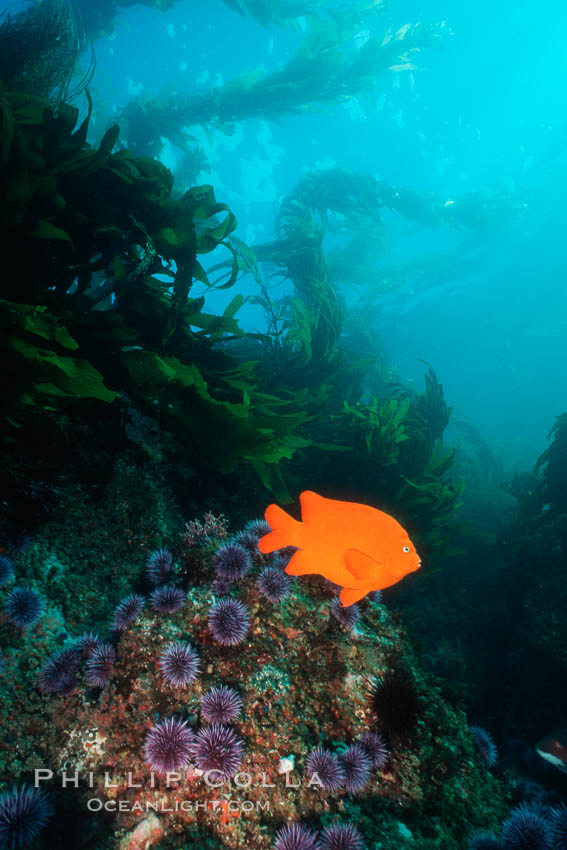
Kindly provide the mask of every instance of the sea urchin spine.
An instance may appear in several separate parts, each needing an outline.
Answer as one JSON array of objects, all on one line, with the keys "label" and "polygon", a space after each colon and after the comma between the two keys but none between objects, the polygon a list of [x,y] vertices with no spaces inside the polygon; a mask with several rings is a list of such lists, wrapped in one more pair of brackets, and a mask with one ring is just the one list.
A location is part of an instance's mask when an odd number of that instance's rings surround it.
[{"label": "sea urchin spine", "polygon": [[39,679],[39,688],[45,693],[63,695],[73,690],[77,683],[76,674],[82,659],[82,649],[76,645],[61,649],[45,662],[40,672]]},{"label": "sea urchin spine", "polygon": [[167,646],[160,655],[159,664],[163,678],[167,683],[176,687],[183,687],[193,682],[195,679],[199,670],[199,657],[197,653],[188,643],[182,642],[174,642]]},{"label": "sea urchin spine", "polygon": [[86,668],[86,678],[87,684],[91,687],[104,687],[109,680],[115,660],[116,656],[114,648],[111,644],[106,643],[102,643],[95,648],[87,659]]},{"label": "sea urchin spine", "polygon": [[345,772],[343,766],[335,755],[330,751],[321,747],[318,747],[310,752],[307,757],[306,764],[307,775],[311,784],[318,785],[324,789],[330,791],[335,791],[343,785],[345,778]]},{"label": "sea urchin spine", "polygon": [[20,788],[15,787],[10,791],[6,791],[0,795],[0,848],[18,848],[30,843],[38,834],[41,829],[51,817],[52,809],[50,802],[44,791],[22,785]]},{"label": "sea urchin spine", "polygon": [[7,617],[13,624],[21,628],[29,628],[35,625],[43,614],[43,602],[41,596],[31,587],[24,586],[13,588],[6,596],[4,602],[4,610]]},{"label": "sea urchin spine", "polygon": [[154,551],[150,554],[146,562],[146,575],[151,584],[156,585],[162,584],[169,579],[172,569],[172,554],[167,550],[162,548]]},{"label": "sea urchin spine", "polygon": [[208,620],[209,628],[215,640],[223,646],[232,646],[242,642],[248,630],[250,618],[247,608],[239,601],[229,597],[222,599],[213,605],[209,612]]},{"label": "sea urchin spine", "polygon": [[198,767],[205,772],[211,771],[217,775],[214,780],[220,776],[227,780],[236,774],[241,763],[243,752],[243,744],[230,727],[216,724],[200,728],[195,738],[192,752]]},{"label": "sea urchin spine", "polygon": [[316,834],[306,827],[300,824],[294,823],[283,827],[277,833],[272,850],[317,850],[318,846],[318,842]]},{"label": "sea urchin spine", "polygon": [[370,776],[372,765],[372,760],[365,750],[360,744],[354,743],[342,754],[342,762],[345,773],[345,788],[349,794],[356,794],[363,790],[367,784]]},{"label": "sea urchin spine", "polygon": [[324,828],[321,838],[319,850],[364,850],[364,846],[362,838],[359,831],[354,825],[349,823],[345,824],[336,823]]},{"label": "sea urchin spine", "polygon": [[113,619],[112,628],[117,631],[123,631],[137,619],[143,609],[145,602],[144,597],[138,594],[131,593],[120,601],[115,609]]},{"label": "sea urchin spine", "polygon": [[220,686],[211,688],[201,699],[201,715],[204,720],[210,723],[224,724],[229,723],[237,717],[241,710],[242,706],[242,700],[237,692],[233,689],[229,687],[222,685]]},{"label": "sea urchin spine", "polygon": [[251,560],[247,551],[243,546],[236,542],[231,541],[219,547],[215,553],[213,561],[216,571],[218,577],[232,582],[242,579],[251,567]]},{"label": "sea urchin spine", "polygon": [[186,594],[183,589],[174,585],[164,585],[157,588],[151,593],[150,600],[151,607],[156,611],[160,613],[174,613],[182,607],[186,599]]},{"label": "sea urchin spine", "polygon": [[170,718],[159,723],[152,728],[146,738],[144,746],[144,758],[152,770],[159,773],[166,773],[176,771],[186,766],[189,762],[191,757],[194,734],[188,727],[185,721],[180,721],[174,718]]}]

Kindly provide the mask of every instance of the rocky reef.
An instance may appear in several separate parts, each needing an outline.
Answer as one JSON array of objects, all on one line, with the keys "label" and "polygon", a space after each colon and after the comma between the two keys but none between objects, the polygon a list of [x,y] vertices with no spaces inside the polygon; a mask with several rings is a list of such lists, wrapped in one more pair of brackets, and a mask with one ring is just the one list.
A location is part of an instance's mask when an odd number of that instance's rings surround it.
[{"label": "rocky reef", "polygon": [[[251,520],[240,532],[229,528],[225,518],[210,514],[181,526],[175,514],[167,521],[164,495],[151,535],[151,499],[134,530],[125,535],[124,584],[119,583],[120,561],[108,558],[108,535],[92,535],[87,558],[109,566],[108,587],[100,606],[81,607],[73,598],[71,574],[67,582],[52,578],[58,538],[67,560],[79,566],[84,555],[76,519],[88,509],[80,498],[58,522],[4,556],[14,570],[4,588],[2,713],[11,723],[0,741],[1,772],[18,786],[38,779],[56,814],[40,832],[39,846],[117,848],[159,847],[304,848],[314,831],[340,847],[395,848],[459,848],[474,829],[491,829],[506,815],[506,784],[486,768],[463,713],[446,699],[442,681],[422,672],[403,627],[379,595],[347,610],[338,606],[334,586],[315,576],[290,581],[283,571],[289,550],[263,557],[255,547],[265,523]],[[7,600],[15,587],[35,586],[44,612],[26,627],[10,621]],[[110,528],[113,518],[99,504],[96,518]],[[59,588],[58,603],[50,599],[50,583]],[[296,823],[295,834],[284,828]]]}]

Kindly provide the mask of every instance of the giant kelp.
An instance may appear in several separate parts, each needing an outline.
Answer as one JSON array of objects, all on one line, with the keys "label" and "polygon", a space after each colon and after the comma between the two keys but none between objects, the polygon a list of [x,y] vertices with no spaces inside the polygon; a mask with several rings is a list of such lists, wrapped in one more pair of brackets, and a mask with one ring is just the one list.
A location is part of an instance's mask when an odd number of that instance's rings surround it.
[{"label": "giant kelp", "polygon": [[[276,220],[277,240],[254,247],[255,256],[273,275],[285,277],[293,286],[293,293],[272,303],[269,287],[263,286],[262,295],[254,299],[266,309],[271,345],[262,362],[269,365],[268,374],[289,389],[303,387],[302,404],[315,415],[308,417],[301,432],[310,437],[310,447],[300,451],[293,461],[285,465],[286,477],[299,489],[307,478],[315,489],[323,482],[335,492],[351,491],[404,510],[425,533],[431,545],[440,546],[462,489],[448,477],[454,454],[442,447],[442,436],[452,413],[445,401],[442,387],[431,367],[425,375],[425,391],[420,394],[394,384],[377,347],[374,335],[358,313],[355,342],[351,335],[348,346],[343,331],[345,310],[323,248],[325,236],[339,217],[344,230],[356,233],[362,222],[373,227],[378,235],[384,230],[380,212],[383,203],[379,185],[372,176],[352,174],[338,168],[308,174],[282,202]],[[366,349],[360,342],[366,336]]]},{"label": "giant kelp", "polygon": [[[395,498],[406,475],[414,489],[412,505],[428,505],[427,518],[438,508],[445,521],[457,497],[449,484],[439,492],[440,466],[431,467],[435,443],[444,428],[444,413],[439,420],[440,388],[430,376],[426,401],[411,404],[391,398],[362,399],[363,364],[341,346],[343,308],[329,275],[323,247],[323,217],[311,207],[304,187],[282,205],[277,223],[278,240],[253,253],[229,237],[236,223],[231,211],[217,202],[211,187],[196,187],[173,200],[171,175],[161,163],[113,150],[119,128],[110,128],[96,149],[86,143],[89,113],[77,129],[78,110],[63,103],[54,111],[39,99],[12,95],[4,100],[2,250],[19,255],[19,277],[3,280],[3,406],[12,439],[21,440],[43,419],[55,420],[73,404],[85,399],[107,404],[121,397],[142,416],[157,417],[172,452],[180,452],[187,462],[225,474],[246,462],[280,499],[289,499],[284,476],[298,484],[310,468],[331,484],[348,456],[349,473],[343,481],[365,483],[370,498]],[[250,269],[260,259],[293,282],[295,294],[274,306],[266,288],[256,298],[271,314],[272,327],[255,339],[254,357],[243,357],[231,346],[244,338],[234,318],[244,299],[237,294],[219,317],[205,312],[204,299],[191,296],[193,280],[210,283],[198,259],[221,243],[230,250],[232,258],[218,285],[230,288],[243,268]],[[399,449],[411,425],[412,464],[397,468]],[[285,462],[296,457],[297,463],[286,471]],[[363,203],[355,219],[369,207]]]},{"label": "giant kelp", "polygon": [[[239,335],[234,316],[243,299],[237,296],[219,317],[204,311],[204,299],[189,296],[194,278],[208,282],[197,257],[224,242],[237,223],[231,212],[216,200],[211,186],[195,187],[178,200],[171,198],[172,176],[158,161],[137,159],[126,151],[112,152],[119,130],[111,127],[97,149],[86,144],[89,115],[76,130],[78,110],[63,103],[54,112],[39,98],[6,93],[2,105],[2,252],[18,256],[18,275],[3,278],[3,350],[2,375],[4,420],[15,433],[43,417],[53,417],[65,401],[87,398],[110,402],[123,392],[143,408],[159,404],[161,422],[206,462],[225,472],[244,460],[273,464],[305,442],[292,434],[305,416],[290,400],[259,393],[253,365],[237,361],[214,346],[225,335]],[[231,286],[236,278],[236,262],[220,285]]]},{"label": "giant kelp", "polygon": [[173,7],[178,0],[97,0],[96,4],[88,0],[75,0],[76,7],[86,31],[92,40],[108,34],[114,30],[116,17],[125,10],[138,5],[148,6],[160,11],[165,11]]},{"label": "giant kelp", "polygon": [[[263,27],[278,27],[287,26],[299,30],[303,20],[329,20],[344,26],[351,26],[367,15],[381,12],[387,5],[387,1],[359,0],[349,3],[347,9],[342,3],[335,0],[223,0],[227,7],[238,14],[254,20]],[[137,5],[142,5],[164,12],[172,7],[181,0],[99,0],[94,4],[88,0],[74,0],[90,37],[95,38],[111,32],[115,27],[116,17],[125,10]]]},{"label": "giant kelp", "polygon": [[5,14],[0,19],[0,77],[7,88],[43,97],[53,103],[77,94],[88,84],[94,69],[94,58],[91,51],[91,61],[83,78],[77,81],[72,80],[77,60],[89,46],[88,37],[76,8],[70,0],[38,0],[26,8]]},{"label": "giant kelp", "polygon": [[548,506],[551,512],[551,517],[555,520],[558,516],[567,514],[567,412],[557,417],[549,436],[551,442],[549,447],[539,458],[536,464],[536,471],[541,469],[543,476],[543,486],[541,494],[541,514]]},{"label": "giant kelp", "polygon": [[347,6],[339,1],[333,0],[223,0],[229,7],[241,15],[251,17],[264,27],[283,26],[289,26],[299,30],[304,20],[330,20],[343,27],[352,25],[370,14],[374,15],[383,11],[388,6],[388,0],[380,0],[376,2],[372,0],[356,0]]},{"label": "giant kelp", "polygon": [[[152,458],[175,458],[198,470],[226,474],[248,466],[281,501],[291,499],[286,481],[298,490],[307,476],[320,473],[315,486],[336,481],[336,470],[347,464],[349,472],[340,479],[350,486],[358,480],[370,499],[406,499],[404,487],[412,487],[413,505],[428,505],[427,522],[437,510],[444,523],[455,503],[456,491],[440,481],[451,459],[435,454],[443,422],[433,438],[424,425],[432,411],[421,412],[418,401],[398,399],[392,391],[364,395],[373,358],[361,358],[342,344],[344,308],[326,259],[324,239],[337,220],[352,233],[362,224],[381,231],[380,207],[394,207],[397,194],[368,177],[336,169],[308,174],[282,204],[276,220],[276,241],[250,250],[232,235],[237,222],[227,205],[217,202],[212,186],[196,186],[174,198],[172,174],[158,161],[115,148],[120,128],[111,126],[96,148],[87,143],[92,101],[80,124],[78,109],[62,101],[51,107],[46,98],[6,86],[1,106],[0,170],[2,193],[0,246],[5,254],[19,257],[19,277],[5,277],[2,286],[3,407],[8,446],[25,448],[43,427],[62,438],[86,402],[101,414],[123,403],[128,421],[124,429],[134,440]],[[219,316],[206,313],[204,296],[193,296],[193,281],[230,289],[242,272],[253,272],[259,283],[258,263],[291,282],[293,293],[275,304],[267,284],[254,299],[267,313],[267,332],[243,335],[235,315],[246,299],[238,293]],[[404,28],[384,39],[376,59],[360,49],[337,73],[354,85],[414,46],[416,31]],[[329,32],[318,45],[308,41],[284,71],[281,83],[309,67],[313,81],[336,50]],[[229,264],[212,266],[222,276],[212,284],[198,258],[223,245],[229,252]],[[240,86],[227,87],[222,96],[238,110]],[[425,398],[440,394],[431,375]],[[115,440],[116,413],[107,418]],[[156,429],[163,434],[162,446],[156,448]]]},{"label": "giant kelp", "polygon": [[[508,624],[498,623],[498,635],[505,634],[508,647],[491,669],[489,661],[484,696],[504,736],[535,740],[543,729],[557,728],[565,714],[565,699],[557,683],[565,678],[567,667],[567,636],[565,614],[567,595],[565,576],[567,544],[567,504],[565,500],[567,477],[567,414],[558,416],[551,430],[549,447],[541,454],[533,468],[516,472],[503,486],[515,503],[502,515],[492,565],[493,597],[502,605]],[[523,664],[518,668],[516,653],[521,646]],[[494,645],[488,633],[489,648],[483,651],[489,656]],[[537,690],[538,700],[532,699]]]},{"label": "giant kelp", "polygon": [[566,486],[567,478],[567,412],[557,417],[549,434],[550,445],[538,458],[533,469],[526,471],[515,470],[513,477],[503,484],[504,488],[516,501],[516,513],[514,522],[518,529],[535,535],[539,531],[545,532],[550,528],[561,529],[563,520],[567,512]]},{"label": "giant kelp", "polygon": [[222,85],[203,93],[178,92],[162,98],[143,94],[124,109],[123,117],[129,126],[128,139],[139,135],[148,145],[155,145],[161,135],[180,147],[186,147],[189,129],[196,125],[229,128],[236,122],[253,118],[273,120],[287,114],[300,113],[323,104],[335,104],[376,88],[377,81],[387,71],[401,71],[413,69],[415,54],[425,46],[435,43],[448,31],[445,25],[409,24],[382,36],[373,36],[361,46],[353,47],[352,33],[330,22],[317,22],[299,44],[293,57],[279,70],[269,73],[259,70],[251,70]]}]

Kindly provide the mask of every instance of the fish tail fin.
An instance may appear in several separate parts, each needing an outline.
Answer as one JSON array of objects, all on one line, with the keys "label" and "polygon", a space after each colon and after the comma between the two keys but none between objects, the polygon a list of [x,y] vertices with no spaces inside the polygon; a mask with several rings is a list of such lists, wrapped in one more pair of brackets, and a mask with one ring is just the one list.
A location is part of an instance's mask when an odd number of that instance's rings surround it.
[{"label": "fish tail fin", "polygon": [[294,519],[276,504],[270,504],[265,512],[265,518],[267,522],[272,530],[258,541],[258,547],[261,552],[265,554],[281,549],[287,546],[299,546],[299,532],[302,524]]},{"label": "fish tail fin", "polygon": [[343,607],[348,607],[359,601],[371,591],[371,588],[350,588],[346,587],[341,590],[339,597]]}]

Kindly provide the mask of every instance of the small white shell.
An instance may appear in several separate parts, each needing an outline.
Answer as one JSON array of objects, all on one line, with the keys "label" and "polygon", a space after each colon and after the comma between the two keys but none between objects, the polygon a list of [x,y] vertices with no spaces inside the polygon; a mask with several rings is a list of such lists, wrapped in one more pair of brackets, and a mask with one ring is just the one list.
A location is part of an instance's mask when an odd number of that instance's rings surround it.
[{"label": "small white shell", "polygon": [[295,758],[293,754],[283,758],[280,758],[278,766],[278,774],[284,774],[293,771],[294,768]]}]

